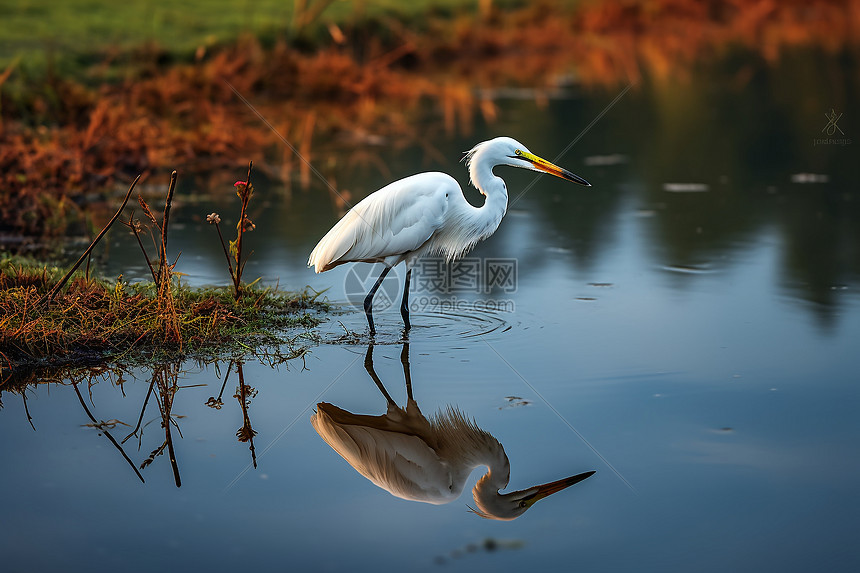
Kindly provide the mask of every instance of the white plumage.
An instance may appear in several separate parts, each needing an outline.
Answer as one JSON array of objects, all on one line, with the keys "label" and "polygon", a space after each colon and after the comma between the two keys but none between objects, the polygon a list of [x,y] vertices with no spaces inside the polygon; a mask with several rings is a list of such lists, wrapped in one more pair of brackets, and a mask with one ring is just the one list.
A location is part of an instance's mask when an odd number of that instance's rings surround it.
[{"label": "white plumage", "polygon": [[414,401],[410,400],[405,409],[390,404],[386,414],[379,416],[353,414],[328,403],[318,403],[316,413],[311,419],[313,427],[326,442],[358,472],[379,487],[402,499],[435,504],[449,503],[461,495],[468,477],[473,469],[482,465],[492,466],[496,474],[491,481],[498,484],[495,491],[507,484],[509,473],[509,464],[501,444],[489,434],[478,428],[453,406],[429,420],[423,416]]},{"label": "white plumage", "polygon": [[309,257],[309,266],[314,266],[317,274],[347,262],[383,262],[390,267],[405,259],[408,254],[416,253],[432,239],[435,232],[443,226],[450,208],[449,196],[456,191],[463,198],[456,180],[445,174],[436,172],[418,174],[392,183],[370,195],[356,205],[322,238]]},{"label": "white plumage", "polygon": [[328,403],[319,403],[310,421],[320,437],[358,472],[377,486],[402,499],[433,504],[450,503],[460,496],[472,469],[483,466],[489,468],[472,490],[476,514],[489,519],[509,520],[517,518],[537,501],[591,476],[593,471],[523,490],[502,494],[498,492],[507,486],[510,475],[510,464],[504,448],[492,435],[481,429],[455,407],[451,406],[428,420],[421,412],[412,396],[408,357],[408,344],[404,344],[401,357],[407,382],[407,405],[404,409],[396,405],[385,390],[373,367],[372,343],[367,350],[365,367],[388,401],[387,413],[378,416],[355,414]]},{"label": "white plumage", "polygon": [[319,273],[349,262],[380,262],[386,266],[365,300],[365,307],[371,334],[375,332],[372,316],[372,299],[381,282],[393,266],[405,261],[407,265],[406,282],[401,309],[405,325],[409,329],[408,304],[408,290],[412,266],[419,257],[426,255],[441,255],[450,260],[463,256],[478,242],[492,235],[498,227],[507,209],[508,195],[504,181],[492,172],[496,165],[506,165],[549,173],[589,187],[588,181],[530,153],[527,148],[512,138],[501,137],[478,144],[466,154],[465,159],[471,182],[486,198],[481,207],[472,206],[465,198],[457,182],[451,176],[438,172],[422,173],[391,183],[360,201],[322,238],[310,254],[308,262]]}]

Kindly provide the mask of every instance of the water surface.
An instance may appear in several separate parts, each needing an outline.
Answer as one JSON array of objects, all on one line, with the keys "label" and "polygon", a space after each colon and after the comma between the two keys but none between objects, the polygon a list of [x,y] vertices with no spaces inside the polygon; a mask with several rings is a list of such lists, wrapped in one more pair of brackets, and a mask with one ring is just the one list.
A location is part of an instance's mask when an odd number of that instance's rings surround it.
[{"label": "water surface", "polygon": [[[450,162],[441,166],[418,151],[377,151],[395,177],[438,168],[467,183],[459,154],[484,138],[506,133],[592,182],[592,189],[500,168],[513,200],[498,232],[472,252],[469,261],[516,264],[513,285],[495,282],[484,272],[467,276],[452,293],[425,280],[413,294],[415,328],[409,333],[412,388],[416,402],[426,416],[453,405],[501,443],[510,461],[512,491],[590,470],[596,475],[538,503],[516,521],[487,521],[469,512],[470,490],[484,470],[473,472],[460,499],[441,506],[401,500],[365,479],[321,439],[309,422],[317,403],[328,402],[353,413],[381,415],[387,402],[363,366],[368,341],[364,316],[353,307],[356,281],[372,280],[378,269],[344,266],[318,276],[304,266],[308,252],[339,216],[322,184],[288,195],[278,183],[258,181],[248,275],[285,286],[321,289],[342,310],[322,325],[306,356],[276,368],[250,360],[241,367],[246,391],[239,391],[235,365],[221,393],[228,365],[156,365],[119,376],[109,372],[74,386],[69,380],[27,388],[27,405],[35,430],[28,423],[21,395],[5,393],[0,421],[4,442],[4,570],[273,569],[359,571],[407,565],[416,570],[540,570],[755,571],[853,570],[860,564],[855,538],[860,520],[858,439],[860,307],[857,144],[817,145],[831,108],[841,108],[846,136],[852,136],[857,70],[818,74],[815,53],[800,53],[775,68],[757,67],[740,83],[729,64],[682,83],[634,85],[563,157],[556,157],[619,93],[574,91],[539,108],[529,99],[501,101],[498,122],[474,125],[471,133],[447,138],[428,125],[428,137]],[[202,217],[216,209],[226,218],[235,207],[232,189],[193,189],[210,198],[175,206],[170,247],[183,251],[179,268],[193,285],[227,283],[219,246]],[[395,402],[405,406],[400,317],[396,307],[378,310],[374,368]],[[166,450],[137,474],[104,434],[105,428],[118,442],[133,430],[155,375],[157,380],[142,418],[142,430],[123,445],[136,468],[166,440],[158,400],[171,399],[173,464]],[[337,181],[357,199],[386,183],[387,174],[345,162]],[[106,263],[108,274],[145,278],[129,238],[115,235]],[[402,268],[382,290],[396,299]],[[128,423],[94,429],[80,399],[97,421]]]}]

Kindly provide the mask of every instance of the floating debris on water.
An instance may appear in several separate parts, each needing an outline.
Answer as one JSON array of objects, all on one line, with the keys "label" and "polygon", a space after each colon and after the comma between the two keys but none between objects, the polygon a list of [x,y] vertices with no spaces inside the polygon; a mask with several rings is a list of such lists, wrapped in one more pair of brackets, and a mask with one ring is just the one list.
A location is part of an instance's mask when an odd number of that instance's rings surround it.
[{"label": "floating debris on water", "polygon": [[612,154],[608,155],[598,155],[586,157],[583,162],[587,166],[607,166],[623,164],[628,162],[628,156],[621,154]]},{"label": "floating debris on water", "polygon": [[665,265],[660,267],[663,270],[671,272],[686,274],[708,274],[716,272],[714,269],[703,266],[681,265]]},{"label": "floating debris on water", "polygon": [[449,559],[457,559],[469,554],[477,553],[481,551],[488,552],[493,552],[501,550],[513,550],[520,549],[525,546],[525,542],[521,540],[505,540],[490,538],[486,538],[482,542],[476,543],[470,543],[461,548],[451,551],[449,555],[437,555],[434,559],[434,563],[438,565],[445,565]]},{"label": "floating debris on water", "polygon": [[725,434],[732,433],[734,432],[734,428],[729,426],[723,426],[725,427],[713,428],[709,429],[708,432],[715,434]]},{"label": "floating debris on water", "polygon": [[591,282],[587,284],[590,286],[604,288],[614,287],[614,283]]},{"label": "floating debris on water", "polygon": [[682,193],[705,192],[709,191],[709,185],[702,183],[663,183],[663,189],[664,191],[676,193]]},{"label": "floating debris on water", "polygon": [[551,253],[563,254],[567,254],[572,252],[572,250],[568,248],[562,247],[549,247],[548,246],[547,251]]},{"label": "floating debris on water", "polygon": [[803,173],[791,174],[791,183],[808,184],[825,183],[829,182],[829,176],[825,174]]},{"label": "floating debris on water", "polygon": [[97,422],[98,423],[93,423],[81,424],[81,427],[95,428],[100,430],[109,429],[114,429],[118,425],[130,426],[122,421],[115,419],[110,420]]},{"label": "floating debris on water", "polygon": [[505,399],[508,403],[506,405],[499,407],[499,410],[524,406],[528,406],[532,404],[532,402],[528,400],[518,396],[506,396]]}]

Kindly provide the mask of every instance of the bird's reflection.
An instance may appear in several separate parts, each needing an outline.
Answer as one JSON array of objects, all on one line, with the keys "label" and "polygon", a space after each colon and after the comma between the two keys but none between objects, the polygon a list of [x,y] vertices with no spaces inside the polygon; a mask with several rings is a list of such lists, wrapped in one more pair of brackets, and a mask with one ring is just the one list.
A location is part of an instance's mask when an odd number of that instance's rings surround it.
[{"label": "bird's reflection", "polygon": [[510,520],[519,517],[537,501],[590,477],[594,472],[590,471],[560,480],[509,493],[498,493],[509,484],[510,464],[503,447],[493,436],[478,427],[453,405],[428,419],[423,415],[413,397],[409,359],[409,346],[407,341],[403,346],[401,356],[407,391],[406,408],[399,407],[386,390],[373,367],[373,343],[368,346],[364,367],[387,401],[387,413],[378,416],[355,414],[328,403],[320,403],[310,421],[318,434],[357,471],[376,485],[402,499],[435,504],[449,503],[459,497],[472,470],[485,465],[489,470],[476,484],[472,492],[475,503],[474,513],[489,519]]}]

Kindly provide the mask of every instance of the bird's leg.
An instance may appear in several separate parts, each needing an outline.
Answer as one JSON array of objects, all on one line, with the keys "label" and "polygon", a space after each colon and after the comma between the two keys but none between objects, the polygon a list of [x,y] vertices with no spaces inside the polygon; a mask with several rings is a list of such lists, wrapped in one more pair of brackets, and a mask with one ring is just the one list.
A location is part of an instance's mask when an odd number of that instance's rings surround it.
[{"label": "bird's leg", "polygon": [[401,361],[403,368],[408,400],[414,400],[413,396],[412,387],[411,372],[409,360],[409,342],[404,342],[401,354]]},{"label": "bird's leg", "polygon": [[386,399],[389,405],[396,406],[396,404],[383,385],[375,371],[373,363],[373,343],[371,342],[368,346],[365,358],[365,369],[371,377]]},{"label": "bird's leg", "polygon": [[371,336],[376,333],[372,315],[372,304],[374,296],[376,293],[382,282],[391,269],[391,267],[386,266],[371,289],[368,293],[364,301],[364,308],[369,325]]},{"label": "bird's leg", "polygon": [[411,275],[412,269],[408,269],[406,273],[405,284],[400,311],[405,325],[405,329],[409,330],[411,327],[409,316],[408,300],[410,285]]}]

